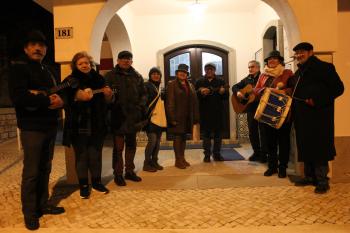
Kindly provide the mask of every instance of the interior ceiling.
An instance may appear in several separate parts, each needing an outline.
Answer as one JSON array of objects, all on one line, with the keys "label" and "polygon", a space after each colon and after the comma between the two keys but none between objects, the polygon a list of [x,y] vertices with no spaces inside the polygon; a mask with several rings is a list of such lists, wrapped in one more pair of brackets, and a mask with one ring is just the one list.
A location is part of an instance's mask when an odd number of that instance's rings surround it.
[{"label": "interior ceiling", "polygon": [[263,1],[259,0],[196,0],[134,0],[127,5],[132,12],[136,15],[167,14],[180,14],[185,12],[183,11],[188,11],[188,7],[196,2],[201,4],[206,5],[206,12],[251,12]]}]

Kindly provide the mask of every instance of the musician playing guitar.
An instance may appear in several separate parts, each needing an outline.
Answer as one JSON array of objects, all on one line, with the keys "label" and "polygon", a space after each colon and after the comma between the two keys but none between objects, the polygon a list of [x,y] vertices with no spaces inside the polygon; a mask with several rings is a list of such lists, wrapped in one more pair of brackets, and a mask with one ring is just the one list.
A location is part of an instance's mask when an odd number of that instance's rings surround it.
[{"label": "musician playing guitar", "polygon": [[248,69],[249,73],[248,76],[243,79],[232,87],[233,94],[231,99],[233,107],[236,113],[247,112],[247,117],[249,133],[249,137],[253,151],[253,154],[249,158],[250,161],[255,161],[266,162],[266,155],[262,152],[260,140],[259,127],[259,123],[254,119],[254,115],[258,106],[258,102],[255,97],[253,93],[253,89],[256,85],[260,75],[260,62],[253,60],[248,63]]},{"label": "musician playing guitar", "polygon": [[[221,133],[223,125],[223,110],[224,108],[223,101],[228,98],[229,93],[227,87],[224,80],[215,76],[216,67],[214,63],[209,63],[204,66],[205,72],[205,76],[197,81],[195,86],[196,88],[199,103],[200,119],[201,131],[203,139],[204,158],[204,162],[210,162],[210,157],[213,152],[213,159],[216,161],[222,161],[224,160],[220,153],[221,145]],[[214,147],[211,153],[211,140],[212,136],[214,139]]]}]

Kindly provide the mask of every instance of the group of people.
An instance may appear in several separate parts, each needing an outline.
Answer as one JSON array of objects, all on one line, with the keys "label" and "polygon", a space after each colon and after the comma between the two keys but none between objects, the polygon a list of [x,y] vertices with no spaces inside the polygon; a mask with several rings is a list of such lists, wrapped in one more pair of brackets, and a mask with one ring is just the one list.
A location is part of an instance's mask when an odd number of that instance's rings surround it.
[{"label": "group of people", "polygon": [[[344,92],[344,86],[333,64],[322,61],[314,55],[313,45],[307,42],[303,42],[296,45],[293,49],[298,68],[295,74],[289,69],[285,69],[284,60],[279,51],[271,51],[264,60],[266,64],[261,75],[259,62],[253,61],[248,62],[249,75],[231,88],[237,98],[243,100],[247,97],[240,92],[248,83],[254,87],[251,94],[256,98],[246,108],[250,140],[254,153],[249,157],[250,161],[268,162],[268,169],[264,172],[264,176],[271,176],[277,172],[279,178],[285,178],[287,175],[286,171],[289,160],[291,127],[293,122],[296,135],[298,161],[304,162],[304,178],[296,181],[295,186],[315,185],[315,193],[322,194],[327,192],[330,188],[327,175],[329,171],[328,161],[333,160],[336,154],[334,143],[334,100]],[[275,128],[268,124],[260,122],[254,118],[262,95],[266,89],[278,94],[287,95],[291,97],[293,101],[287,117],[280,128]]]},{"label": "group of people", "polygon": [[[102,149],[109,124],[113,137],[113,160],[114,182],[119,186],[126,186],[126,179],[139,183],[142,179],[135,173],[136,133],[142,129],[147,133],[148,141],[145,150],[144,171],[153,172],[164,169],[158,162],[161,135],[165,130],[172,135],[175,158],[175,168],[186,169],[190,164],[185,157],[185,151],[187,136],[192,133],[194,125],[200,123],[203,142],[204,155],[203,162],[224,161],[220,153],[223,127],[224,102],[230,95],[225,81],[215,76],[216,66],[212,63],[204,64],[205,75],[193,84],[189,81],[189,67],[185,64],[180,64],[175,72],[176,78],[168,82],[165,89],[161,88],[162,73],[158,67],[150,68],[148,81],[144,83],[144,79],[132,66],[132,53],[128,51],[119,52],[116,66],[103,77],[96,71],[92,57],[84,51],[74,55],[71,62],[72,73],[61,82],[43,62],[47,49],[47,42],[44,35],[38,31],[31,31],[24,44],[24,56],[13,63],[11,68],[9,84],[10,95],[15,107],[17,119],[24,155],[21,189],[22,210],[26,227],[31,230],[39,229],[39,218],[44,214],[59,214],[65,211],[63,207],[52,206],[48,202],[49,193],[48,186],[58,122],[59,110],[65,109],[65,118],[62,144],[73,147],[75,154],[76,171],[78,178],[81,198],[88,199],[92,190],[102,193],[110,192],[101,182],[102,162]],[[322,62],[313,55],[313,46],[308,43],[300,43],[294,49],[299,68],[295,74],[284,68],[284,60],[278,51],[272,51],[265,60],[266,65],[260,75],[260,65],[256,60],[248,63],[249,75],[231,89],[239,98],[243,97],[240,90],[248,84],[253,84],[255,101],[249,104],[247,110],[249,135],[254,153],[248,160],[268,162],[268,168],[264,175],[269,176],[277,173],[280,178],[286,177],[290,146],[289,137],[292,121],[295,125],[299,160],[305,163],[305,178],[297,184],[302,185],[316,185],[315,193],[325,193],[329,188],[327,175],[328,169],[328,161],[335,157],[334,138],[334,99],[342,94],[344,87],[332,64]],[[260,96],[268,88],[276,92],[294,96],[305,101],[294,101],[291,115],[279,130],[255,121],[254,116]],[[110,114],[108,125],[107,121],[108,110]]]}]

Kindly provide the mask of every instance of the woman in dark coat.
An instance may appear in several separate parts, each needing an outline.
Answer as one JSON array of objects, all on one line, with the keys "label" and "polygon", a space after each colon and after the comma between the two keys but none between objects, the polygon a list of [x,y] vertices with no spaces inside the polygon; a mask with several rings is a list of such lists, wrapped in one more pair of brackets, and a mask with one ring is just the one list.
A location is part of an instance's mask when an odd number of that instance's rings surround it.
[{"label": "woman in dark coat", "polygon": [[[80,52],[74,55],[71,65],[72,69],[72,73],[63,81],[76,84],[66,89],[67,103],[65,107],[66,118],[65,119],[63,144],[67,146],[72,145],[75,153],[76,163],[76,171],[78,176],[80,188],[80,196],[84,199],[89,198],[90,192],[88,178],[88,174],[90,171],[92,187],[96,191],[104,193],[110,192],[101,182],[102,158],[102,149],[106,131],[105,116],[107,108],[107,101],[112,98],[112,92],[110,88],[105,86],[105,79],[92,69],[93,65],[92,57],[85,52]],[[94,94],[92,93],[98,89],[99,93]]]},{"label": "woman in dark coat", "polygon": [[186,134],[192,133],[193,125],[199,123],[199,114],[197,98],[195,90],[193,86],[187,79],[189,74],[188,70],[188,66],[185,64],[180,64],[176,72],[176,76],[175,80],[169,81],[168,86],[167,84],[166,107],[167,119],[169,127],[168,128],[168,133],[173,134],[174,138],[173,144],[175,155],[175,165],[177,168],[184,169],[190,165],[185,159],[184,153],[186,145]]},{"label": "woman in dark coat", "polygon": [[[165,129],[149,121],[145,128],[148,138],[148,142],[145,148],[145,159],[143,169],[144,171],[155,172],[158,170],[163,170],[163,168],[158,162],[158,156],[162,131]],[[152,67],[149,72],[149,81],[145,83],[145,88],[147,96],[147,106],[149,106],[149,112],[153,111],[158,101],[158,100],[166,98],[161,90],[160,92],[161,75],[162,77],[161,71],[156,67]],[[160,95],[157,94],[160,93]]]},{"label": "woman in dark coat", "polygon": [[344,92],[344,86],[337,73],[333,64],[321,61],[313,55],[313,47],[310,43],[304,42],[294,47],[295,55],[298,62],[298,69],[290,84],[295,87],[295,91],[294,96],[299,99],[294,101],[292,107],[292,114],[295,126],[298,154],[298,160],[304,163],[304,168],[305,178],[295,185],[316,185],[315,193],[324,193],[328,191],[329,187],[327,174],[329,170],[328,161],[333,160],[336,153],[334,143],[334,100]]}]

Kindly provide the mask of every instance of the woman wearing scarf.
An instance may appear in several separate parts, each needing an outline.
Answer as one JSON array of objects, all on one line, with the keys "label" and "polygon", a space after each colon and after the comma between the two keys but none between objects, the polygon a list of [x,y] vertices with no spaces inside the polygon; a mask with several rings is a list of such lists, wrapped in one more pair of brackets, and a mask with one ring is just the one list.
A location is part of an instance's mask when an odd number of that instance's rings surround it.
[{"label": "woman wearing scarf", "polygon": [[[108,193],[109,191],[101,182],[102,158],[102,152],[103,144],[106,132],[106,123],[105,118],[107,107],[107,102],[111,100],[112,96],[112,90],[108,87],[106,87],[104,78],[100,75],[92,68],[94,64],[91,56],[84,52],[80,52],[74,55],[71,63],[72,73],[63,82],[77,83],[66,90],[67,104],[65,108],[66,117],[64,127],[63,144],[67,146],[72,145],[75,153],[76,163],[76,170],[79,182],[80,190],[80,198],[87,199],[90,195],[90,191],[88,177],[89,172],[91,176],[92,189],[102,193]],[[98,91],[96,94],[92,93]]]},{"label": "woman wearing scarf", "polygon": [[[268,169],[265,171],[264,176],[271,176],[277,172],[279,178],[285,178],[289,159],[290,143],[290,134],[291,124],[287,119],[279,129],[275,129],[267,124],[262,124],[262,143],[263,149],[268,155]],[[292,71],[284,68],[284,58],[281,56],[279,51],[271,51],[265,60],[266,66],[264,67],[264,71],[260,76],[256,86],[254,89],[254,93],[259,99],[266,88],[270,88],[271,91],[282,94],[290,93],[290,90],[286,88],[288,79],[292,77],[293,75]]]}]

